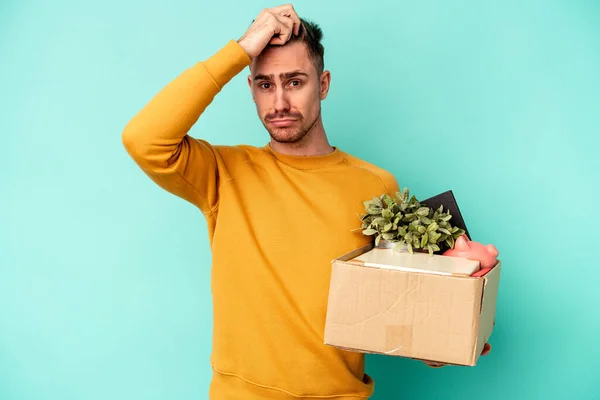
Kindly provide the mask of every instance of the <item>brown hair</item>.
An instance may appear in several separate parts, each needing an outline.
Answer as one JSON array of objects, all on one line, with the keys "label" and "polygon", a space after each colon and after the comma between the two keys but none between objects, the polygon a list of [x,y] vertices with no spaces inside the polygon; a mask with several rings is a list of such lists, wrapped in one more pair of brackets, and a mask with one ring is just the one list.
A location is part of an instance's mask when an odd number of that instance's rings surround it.
[{"label": "brown hair", "polygon": [[324,69],[324,48],[321,42],[323,37],[323,33],[320,27],[316,23],[300,18],[302,23],[298,36],[292,36],[288,43],[301,42],[305,44],[308,50],[309,55],[319,75],[323,73]]}]

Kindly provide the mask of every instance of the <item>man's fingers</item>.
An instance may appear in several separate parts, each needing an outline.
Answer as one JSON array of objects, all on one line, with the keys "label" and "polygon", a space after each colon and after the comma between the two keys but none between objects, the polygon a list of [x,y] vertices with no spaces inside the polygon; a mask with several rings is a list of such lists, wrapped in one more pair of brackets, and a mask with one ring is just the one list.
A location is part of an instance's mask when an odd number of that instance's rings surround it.
[{"label": "man's fingers", "polygon": [[301,21],[291,4],[287,4],[276,7],[263,9],[255,19],[238,42],[252,59],[260,54],[268,44],[277,45],[284,45],[291,39],[294,34],[299,35],[301,28]]},{"label": "man's fingers", "polygon": [[297,36],[299,34],[301,25],[301,21],[294,8],[292,4],[283,4],[285,5],[278,6],[271,9],[272,12],[276,14],[290,18],[293,20],[293,34]]},{"label": "man's fingers", "polygon": [[278,19],[282,25],[286,27],[285,31],[285,35],[284,39],[286,43],[291,37],[294,32],[293,30],[294,28],[294,22],[291,18],[283,16],[279,16]]},{"label": "man's fingers", "polygon": [[301,23],[302,25],[300,18],[292,8],[289,16],[288,14],[287,16],[292,19],[293,23],[293,31],[294,35],[298,36],[300,31]]},{"label": "man's fingers", "polygon": [[438,363],[426,363],[429,367],[434,368],[440,368],[445,366],[448,364]]},{"label": "man's fingers", "polygon": [[481,355],[484,356],[488,354],[491,350],[491,345],[489,343],[485,343]]},{"label": "man's fingers", "polygon": [[296,15],[296,20],[294,20],[294,26],[293,24],[294,30],[294,35],[297,36],[299,35],[302,24],[299,18]]},{"label": "man's fingers", "polygon": [[424,363],[430,367],[434,368],[438,368],[446,366],[447,364],[442,362],[438,362],[426,360],[422,360]]},{"label": "man's fingers", "polygon": [[272,44],[280,44],[282,45],[288,42],[291,37],[293,33],[293,20],[290,18],[278,15],[274,15],[277,21],[277,25],[275,28],[275,33],[277,35],[273,37],[270,42]]}]

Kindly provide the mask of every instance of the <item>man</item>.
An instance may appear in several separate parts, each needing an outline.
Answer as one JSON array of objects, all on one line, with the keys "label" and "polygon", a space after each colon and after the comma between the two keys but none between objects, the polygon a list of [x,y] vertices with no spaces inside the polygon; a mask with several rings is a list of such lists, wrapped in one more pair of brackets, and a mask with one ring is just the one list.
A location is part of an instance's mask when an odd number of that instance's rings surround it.
[{"label": "man", "polygon": [[[396,194],[398,184],[392,174],[330,145],[321,119],[321,103],[327,96],[332,75],[323,67],[322,33],[318,26],[300,19],[290,4],[262,11],[244,35],[237,41],[232,40],[212,56],[188,69],[162,89],[127,125],[123,133],[123,142],[131,157],[150,178],[164,189],[196,205],[206,217],[213,258],[211,281],[214,310],[213,350],[211,360],[214,372],[210,387],[210,398],[221,400],[294,399],[328,398],[352,400],[369,398],[373,391],[373,381],[364,371],[364,355],[324,345],[323,339],[329,284],[331,260],[372,240],[353,230],[360,226],[356,216],[364,210],[362,202],[383,193]],[[188,132],[221,89],[246,66],[250,66],[249,87],[260,118],[270,136],[270,142],[263,147],[214,145],[189,136]]]}]

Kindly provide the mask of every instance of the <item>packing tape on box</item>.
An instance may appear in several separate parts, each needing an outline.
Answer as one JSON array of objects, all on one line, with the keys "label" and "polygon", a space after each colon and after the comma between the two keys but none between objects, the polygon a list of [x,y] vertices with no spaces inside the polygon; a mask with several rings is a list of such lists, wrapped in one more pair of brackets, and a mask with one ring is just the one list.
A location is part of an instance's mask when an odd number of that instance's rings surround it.
[{"label": "packing tape on box", "polygon": [[413,336],[413,325],[386,325],[386,337],[385,350],[384,354],[392,355],[395,354],[409,354],[412,348]]}]

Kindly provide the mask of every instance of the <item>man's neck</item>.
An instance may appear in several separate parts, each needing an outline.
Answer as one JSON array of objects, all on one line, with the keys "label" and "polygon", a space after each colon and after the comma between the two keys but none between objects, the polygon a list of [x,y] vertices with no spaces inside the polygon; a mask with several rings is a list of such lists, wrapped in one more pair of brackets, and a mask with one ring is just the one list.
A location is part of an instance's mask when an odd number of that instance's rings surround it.
[{"label": "man's neck", "polygon": [[334,148],[329,143],[322,123],[321,116],[318,120],[301,141],[293,143],[282,143],[271,139],[270,146],[275,151],[282,154],[297,156],[316,156],[325,155],[333,152]]}]

